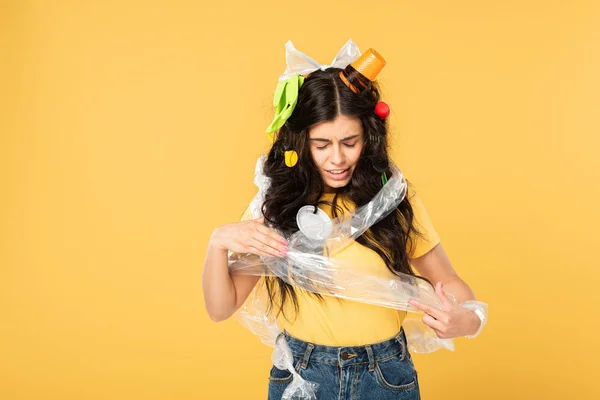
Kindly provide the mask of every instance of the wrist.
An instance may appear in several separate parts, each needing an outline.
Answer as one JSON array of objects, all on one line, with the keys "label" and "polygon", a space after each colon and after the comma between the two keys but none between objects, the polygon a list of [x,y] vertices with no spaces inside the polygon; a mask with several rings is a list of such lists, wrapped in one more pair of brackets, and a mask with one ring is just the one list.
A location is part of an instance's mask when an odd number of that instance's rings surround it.
[{"label": "wrist", "polygon": [[468,310],[472,320],[472,327],[471,331],[468,336],[472,336],[476,334],[478,331],[482,323],[483,323],[481,319],[477,313],[473,310]]},{"label": "wrist", "polygon": [[215,250],[220,251],[227,251],[227,249],[223,244],[221,240],[221,238],[219,228],[216,228],[212,233],[210,238],[209,240],[208,247]]},{"label": "wrist", "polygon": [[477,329],[474,334],[464,336],[470,339],[478,336],[486,323],[487,322],[488,308],[487,304],[479,301],[469,300],[471,301],[466,301],[460,304],[462,307],[471,311],[475,314],[477,318],[480,322]]}]

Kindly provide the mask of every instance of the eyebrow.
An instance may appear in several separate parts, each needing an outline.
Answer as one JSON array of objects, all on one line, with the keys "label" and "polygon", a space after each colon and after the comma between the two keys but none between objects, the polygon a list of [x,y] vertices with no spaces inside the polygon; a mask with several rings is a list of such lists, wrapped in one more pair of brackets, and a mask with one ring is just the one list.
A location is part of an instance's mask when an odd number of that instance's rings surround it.
[{"label": "eyebrow", "polygon": [[[328,142],[332,142],[328,139],[320,138],[312,138],[308,139],[311,141]],[[357,134],[342,139],[339,141],[347,141],[356,138],[360,136],[361,135]]]}]

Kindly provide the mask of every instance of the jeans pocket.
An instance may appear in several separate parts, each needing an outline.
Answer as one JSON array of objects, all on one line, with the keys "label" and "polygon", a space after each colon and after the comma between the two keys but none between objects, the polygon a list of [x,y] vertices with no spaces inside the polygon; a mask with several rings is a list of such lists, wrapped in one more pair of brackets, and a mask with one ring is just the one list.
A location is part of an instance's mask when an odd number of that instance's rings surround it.
[{"label": "jeans pocket", "polygon": [[[289,384],[293,378],[293,373],[286,369],[282,370],[278,369],[274,364],[270,370],[269,379],[269,383],[278,384]],[[297,357],[294,357],[295,365],[295,369],[297,373],[300,365],[301,358]]]},{"label": "jeans pocket", "polygon": [[416,388],[416,372],[411,360],[406,356],[403,360],[400,353],[384,360],[376,361],[375,366],[375,373],[378,384],[385,389],[396,391],[406,391]]}]

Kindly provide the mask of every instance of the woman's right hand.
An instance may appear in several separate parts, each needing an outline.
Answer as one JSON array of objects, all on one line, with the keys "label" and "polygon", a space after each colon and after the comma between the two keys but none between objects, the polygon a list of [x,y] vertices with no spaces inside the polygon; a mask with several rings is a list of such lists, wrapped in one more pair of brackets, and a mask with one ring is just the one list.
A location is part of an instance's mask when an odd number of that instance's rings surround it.
[{"label": "woman's right hand", "polygon": [[225,225],[218,227],[214,230],[210,239],[210,244],[218,248],[231,251],[235,253],[250,253],[267,257],[276,256],[281,257],[285,255],[289,249],[286,247],[287,241],[274,230],[264,225],[264,215],[259,218]]}]

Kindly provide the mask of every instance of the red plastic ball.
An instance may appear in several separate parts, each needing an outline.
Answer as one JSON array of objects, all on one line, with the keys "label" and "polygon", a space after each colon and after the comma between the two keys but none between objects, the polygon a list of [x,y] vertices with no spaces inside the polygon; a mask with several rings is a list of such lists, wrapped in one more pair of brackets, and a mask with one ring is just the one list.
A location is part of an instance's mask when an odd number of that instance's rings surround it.
[{"label": "red plastic ball", "polygon": [[378,118],[384,119],[388,117],[390,113],[390,108],[385,102],[381,101],[376,104],[374,112],[380,117]]}]

